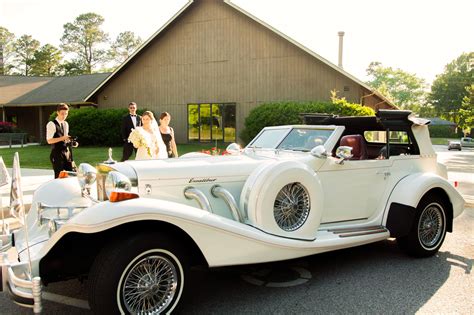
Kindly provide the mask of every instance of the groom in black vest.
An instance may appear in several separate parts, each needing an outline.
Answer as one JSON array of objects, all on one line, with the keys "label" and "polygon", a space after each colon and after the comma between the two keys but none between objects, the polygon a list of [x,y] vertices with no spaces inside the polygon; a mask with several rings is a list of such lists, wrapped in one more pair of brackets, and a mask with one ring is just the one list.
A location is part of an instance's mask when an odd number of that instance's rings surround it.
[{"label": "groom in black vest", "polygon": [[134,151],[136,152],[136,149],[134,148],[132,143],[127,140],[131,132],[131,130],[139,126],[142,126],[141,118],[142,117],[136,114],[137,108],[137,104],[134,102],[130,102],[128,108],[130,113],[123,117],[121,131],[123,142],[123,149],[122,162],[128,160]]}]

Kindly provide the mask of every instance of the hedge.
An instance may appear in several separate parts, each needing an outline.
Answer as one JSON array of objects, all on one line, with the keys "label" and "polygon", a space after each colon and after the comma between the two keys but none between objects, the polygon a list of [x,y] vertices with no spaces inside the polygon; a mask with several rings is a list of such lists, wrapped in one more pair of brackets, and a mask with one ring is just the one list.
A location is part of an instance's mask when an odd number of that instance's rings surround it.
[{"label": "hedge", "polygon": [[325,102],[279,102],[277,103],[267,103],[259,106],[251,110],[244,123],[244,128],[240,134],[240,137],[246,144],[257,135],[263,127],[270,126],[296,124],[302,124],[300,113],[315,113],[334,114],[342,116],[373,116],[374,112],[371,108],[345,102],[336,104]]},{"label": "hedge", "polygon": [[441,125],[428,125],[431,139],[432,138],[459,138],[463,137],[463,133],[460,128],[458,128],[458,132],[456,134],[455,129],[455,128],[451,126]]},{"label": "hedge", "polygon": [[[78,109],[70,108],[67,119],[69,126],[69,135],[78,137],[78,142],[82,145],[118,146],[122,145],[121,126],[123,116],[128,113],[128,108],[112,109],[98,109],[90,107],[85,107]],[[50,117],[50,120],[55,119],[57,115],[55,111]],[[146,110],[143,109],[137,112],[141,113]]]}]

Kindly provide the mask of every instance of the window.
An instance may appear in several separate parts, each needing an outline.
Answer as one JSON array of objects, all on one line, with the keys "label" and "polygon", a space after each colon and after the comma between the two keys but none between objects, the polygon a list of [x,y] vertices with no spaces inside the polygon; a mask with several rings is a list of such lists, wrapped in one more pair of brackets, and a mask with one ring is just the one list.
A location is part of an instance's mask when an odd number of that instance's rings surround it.
[{"label": "window", "polygon": [[220,104],[216,103],[203,103],[199,104],[188,104],[188,141],[208,142],[212,141],[235,142],[236,140],[236,103],[230,103]]},{"label": "window", "polygon": [[[386,131],[365,131],[364,133],[364,137],[367,142],[378,143],[386,143]],[[389,131],[389,137],[390,143],[399,144],[408,144],[409,142],[409,137],[406,131]]]}]

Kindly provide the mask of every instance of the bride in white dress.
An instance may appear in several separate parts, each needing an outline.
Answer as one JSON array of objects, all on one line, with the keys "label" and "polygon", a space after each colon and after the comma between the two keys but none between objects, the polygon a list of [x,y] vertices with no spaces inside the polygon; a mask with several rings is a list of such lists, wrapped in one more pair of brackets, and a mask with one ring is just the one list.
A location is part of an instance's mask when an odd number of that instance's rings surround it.
[{"label": "bride in white dress", "polygon": [[[168,158],[168,156],[165,143],[163,141],[157,124],[153,114],[151,111],[145,111],[142,115],[142,127],[137,127],[132,132],[129,139],[137,149],[136,160],[159,159],[163,159]],[[138,131],[139,135],[133,133]],[[139,137],[139,141],[135,140]]]}]

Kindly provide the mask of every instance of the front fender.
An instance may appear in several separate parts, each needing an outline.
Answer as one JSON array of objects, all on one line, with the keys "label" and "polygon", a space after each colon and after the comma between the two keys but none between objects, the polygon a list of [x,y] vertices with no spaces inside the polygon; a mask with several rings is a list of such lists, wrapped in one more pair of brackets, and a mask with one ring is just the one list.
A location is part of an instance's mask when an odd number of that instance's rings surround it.
[{"label": "front fender", "polygon": [[[244,264],[287,259],[304,256],[314,252],[314,243],[305,241],[284,238],[269,234],[248,225],[190,206],[158,199],[139,198],[115,203],[103,202],[82,211],[60,228],[39,250],[38,257],[44,257],[66,234],[76,232],[82,234],[93,234],[108,230],[129,223],[143,221],[160,221],[168,223],[177,227],[187,234],[199,248],[210,267],[240,264]],[[87,249],[87,244],[82,245]]]},{"label": "front fender", "polygon": [[396,203],[414,208],[417,207],[422,197],[429,191],[436,188],[442,189],[447,195],[452,206],[453,214],[453,218],[454,218],[461,214],[464,208],[464,200],[457,190],[452,186],[443,178],[435,174],[429,173],[416,173],[408,176],[399,181],[393,190],[386,205],[385,213],[383,222],[386,223],[389,210],[392,204]]}]

